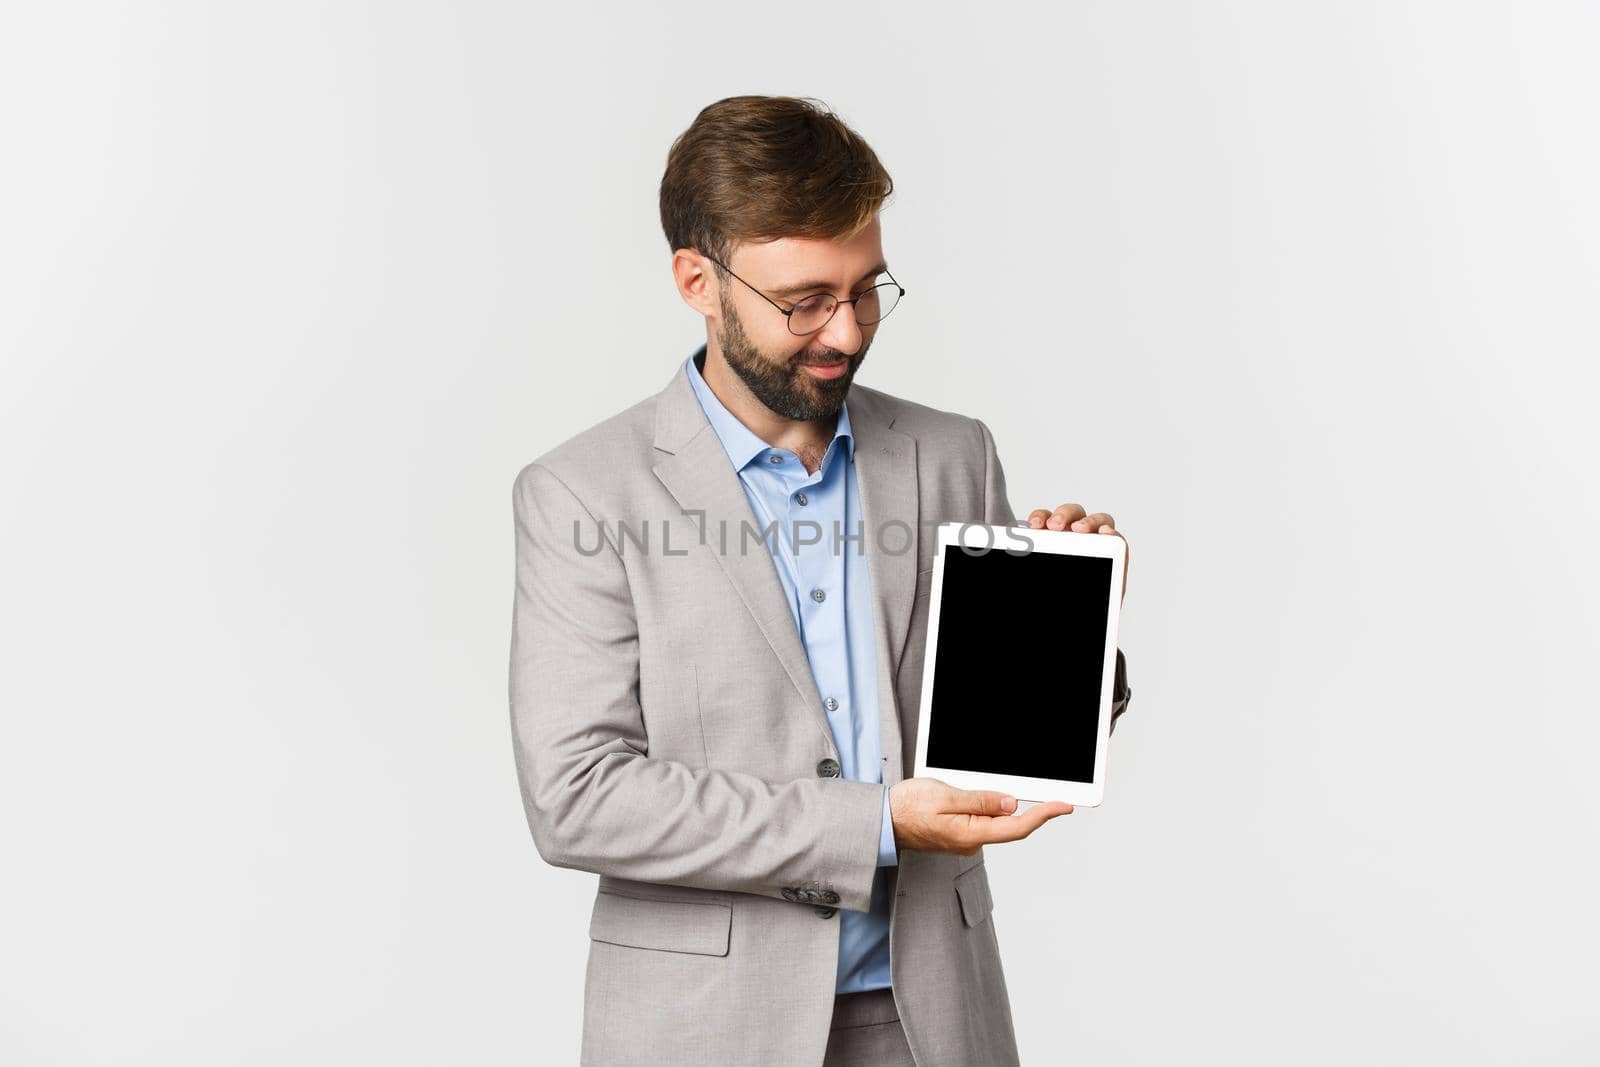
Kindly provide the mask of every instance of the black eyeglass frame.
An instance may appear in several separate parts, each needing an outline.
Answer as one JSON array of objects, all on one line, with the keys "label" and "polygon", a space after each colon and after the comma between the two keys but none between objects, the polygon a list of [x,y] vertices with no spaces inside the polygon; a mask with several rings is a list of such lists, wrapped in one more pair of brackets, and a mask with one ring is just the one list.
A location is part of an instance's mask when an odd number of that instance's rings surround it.
[{"label": "black eyeglass frame", "polygon": [[[832,293],[814,294],[796,302],[787,309],[760,290],[734,273],[729,267],[713,257],[706,257],[770,303],[784,315],[790,327],[790,332],[796,336],[808,336],[817,332],[826,327],[838,310],[839,306],[846,304],[853,305],[879,287],[887,287],[881,283],[852,299],[840,301]],[[802,333],[798,333],[792,329],[792,314],[804,300],[811,300],[816,296],[826,296],[834,301],[835,305],[826,319],[813,330]],[[883,273],[889,277],[894,286],[899,292],[895,307],[907,292],[886,268]],[[863,325],[875,325],[881,322],[887,317],[886,313],[872,322]]]}]

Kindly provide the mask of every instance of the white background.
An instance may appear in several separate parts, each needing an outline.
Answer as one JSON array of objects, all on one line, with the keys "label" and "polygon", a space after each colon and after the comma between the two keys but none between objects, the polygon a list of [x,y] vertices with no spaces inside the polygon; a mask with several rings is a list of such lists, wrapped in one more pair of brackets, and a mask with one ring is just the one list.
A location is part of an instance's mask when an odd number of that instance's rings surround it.
[{"label": "white background", "polygon": [[819,96],[871,141],[898,184],[882,220],[886,255],[909,293],[857,380],[989,423],[1019,510],[1071,500],[1113,513],[1132,545],[1122,639],[1136,696],[1114,739],[1107,801],[987,854],[1024,1063],[1593,1063],[1600,1052],[1597,994],[1597,530],[1600,13],[1593,4],[1127,2],[1043,6],[667,4],[584,14],[574,4],[6,4],[0,26],[0,1053],[6,1064],[575,1063],[593,876],[543,865],[522,821],[505,692],[512,590],[511,479],[533,456],[661,387],[705,333],[672,289],[655,196],[669,143],[708,102],[747,92]]}]

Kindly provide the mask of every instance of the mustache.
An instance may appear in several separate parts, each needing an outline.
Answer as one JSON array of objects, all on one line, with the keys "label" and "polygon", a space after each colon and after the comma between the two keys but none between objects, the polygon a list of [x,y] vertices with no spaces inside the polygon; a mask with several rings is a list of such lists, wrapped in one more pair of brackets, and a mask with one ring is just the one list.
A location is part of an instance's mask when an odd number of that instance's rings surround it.
[{"label": "mustache", "polygon": [[858,357],[838,352],[834,352],[824,358],[800,358],[796,360],[796,366],[822,366],[834,364],[841,360],[853,361]]}]

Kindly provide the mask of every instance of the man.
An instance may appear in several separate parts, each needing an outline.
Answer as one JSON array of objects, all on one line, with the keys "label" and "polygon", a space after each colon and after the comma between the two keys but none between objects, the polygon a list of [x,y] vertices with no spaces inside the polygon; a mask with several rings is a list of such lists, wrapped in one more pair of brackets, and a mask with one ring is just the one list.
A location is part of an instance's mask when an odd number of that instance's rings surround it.
[{"label": "man", "polygon": [[[528,823],[540,855],[551,864],[598,873],[582,1023],[585,1064],[998,1064],[1018,1061],[982,846],[1023,838],[1071,806],[1047,802],[1016,814],[1013,798],[911,778],[937,522],[1014,523],[992,437],[984,423],[852,384],[881,323],[904,293],[885,263],[878,213],[893,185],[871,148],[835,116],[799,98],[733,97],[707,107],[671,148],[659,196],[679,296],[706,320],[706,344],[673,370],[666,387],[529,462],[514,481],[516,569],[510,692],[516,762]],[[1031,512],[1028,526],[1118,534],[1111,516],[1068,504]],[[1116,714],[1127,705],[1126,664],[1118,651]]]}]

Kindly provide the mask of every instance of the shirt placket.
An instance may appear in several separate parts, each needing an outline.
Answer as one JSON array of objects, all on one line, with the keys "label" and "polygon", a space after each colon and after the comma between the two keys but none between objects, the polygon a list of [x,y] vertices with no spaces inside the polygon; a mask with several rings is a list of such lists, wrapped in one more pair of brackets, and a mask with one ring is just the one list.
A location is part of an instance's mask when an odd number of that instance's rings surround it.
[{"label": "shirt placket", "polygon": [[817,542],[800,548],[797,560],[807,632],[806,644],[812,655],[813,676],[839,752],[842,776],[854,779],[857,771],[857,749],[849,696],[849,652],[845,624],[846,595],[842,557],[834,551],[834,530],[843,524],[844,498],[838,469],[844,441],[836,437],[814,482],[800,491],[807,494],[807,504],[799,505],[797,497],[791,495],[791,512],[801,512],[817,525]]}]

